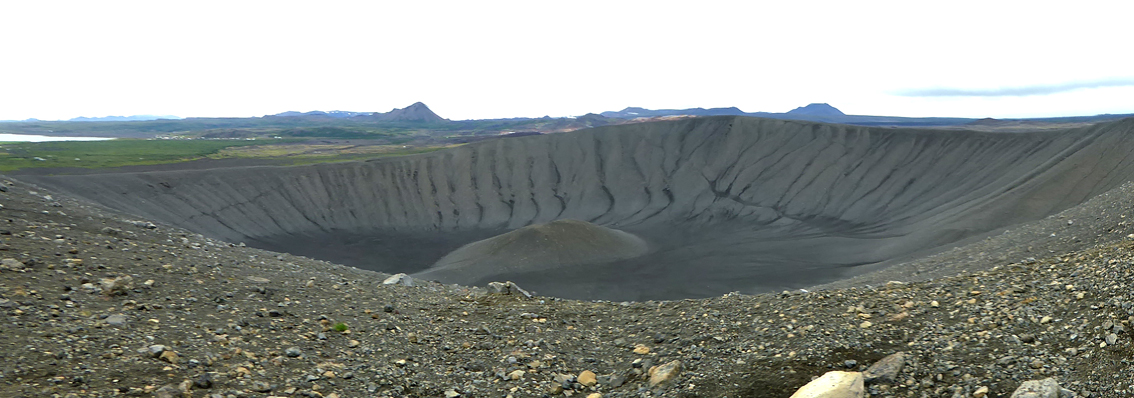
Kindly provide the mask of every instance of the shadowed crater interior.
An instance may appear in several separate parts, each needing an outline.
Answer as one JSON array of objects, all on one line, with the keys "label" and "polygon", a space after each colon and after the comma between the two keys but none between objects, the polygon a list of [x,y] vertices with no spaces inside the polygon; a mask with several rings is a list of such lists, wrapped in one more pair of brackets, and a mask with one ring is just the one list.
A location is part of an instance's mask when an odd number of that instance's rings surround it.
[{"label": "shadowed crater interior", "polygon": [[710,117],[597,128],[569,133],[485,141],[423,155],[311,166],[169,171],[68,176],[26,176],[25,180],[152,220],[179,226],[211,237],[387,272],[405,272],[449,283],[480,284],[492,280],[511,280],[538,293],[573,298],[624,300],[702,297],[735,291],[754,293],[804,287],[846,278],[940,250],[963,239],[1053,214],[1133,179],[1134,118],[1063,131],[1007,133],[877,128],[739,117]]}]

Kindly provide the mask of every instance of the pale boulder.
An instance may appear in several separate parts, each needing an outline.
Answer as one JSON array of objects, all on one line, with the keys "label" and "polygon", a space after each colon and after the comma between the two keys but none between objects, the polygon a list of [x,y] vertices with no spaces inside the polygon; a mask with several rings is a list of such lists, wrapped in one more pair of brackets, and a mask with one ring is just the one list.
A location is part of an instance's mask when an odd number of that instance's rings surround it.
[{"label": "pale boulder", "polygon": [[792,395],[791,398],[862,398],[865,392],[863,375],[859,372],[831,371],[803,386]]}]

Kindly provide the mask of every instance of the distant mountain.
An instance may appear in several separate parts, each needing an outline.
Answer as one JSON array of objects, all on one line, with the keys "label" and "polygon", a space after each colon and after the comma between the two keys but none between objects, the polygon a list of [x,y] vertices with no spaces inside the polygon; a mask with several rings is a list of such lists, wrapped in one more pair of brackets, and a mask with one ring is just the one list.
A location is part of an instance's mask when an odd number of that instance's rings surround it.
[{"label": "distant mountain", "polygon": [[373,113],[365,112],[333,111],[326,112],[320,111],[301,112],[291,111],[281,113],[267,116],[286,117],[310,117],[317,118],[321,117],[326,118],[346,118],[358,116],[365,116],[370,115]]},{"label": "distant mountain", "polygon": [[826,103],[813,103],[803,107],[798,107],[786,113],[788,114],[809,115],[820,116],[845,116],[845,114],[836,108]]},{"label": "distant mountain", "polygon": [[320,111],[303,112],[291,111],[265,116],[266,118],[275,117],[292,117],[314,119],[339,118],[352,118],[357,117],[380,121],[397,122],[444,122],[448,120],[443,118],[432,111],[422,102],[417,102],[405,108],[396,108],[387,113],[375,112],[364,112],[332,111],[328,112]]},{"label": "distant mountain", "polygon": [[287,111],[281,113],[270,115],[266,115],[263,117],[298,117],[303,116],[306,114],[302,112],[292,111]]},{"label": "distant mountain", "polygon": [[400,122],[445,122],[448,120],[441,117],[428,108],[423,102],[417,102],[407,107],[400,109],[396,108],[386,113],[374,113],[369,116],[381,121]]},{"label": "distant mountain", "polygon": [[759,112],[745,112],[735,107],[706,109],[702,108],[650,110],[642,108],[630,107],[614,112],[610,111],[601,113],[602,116],[624,119],[633,119],[645,117],[737,115],[778,119],[795,120],[873,126],[952,126],[971,122],[977,119],[965,118],[916,118],[881,116],[846,115],[833,106],[823,103],[813,103],[785,113]]},{"label": "distant mountain", "polygon": [[133,121],[171,120],[178,120],[182,119],[181,117],[169,115],[162,115],[158,116],[152,115],[135,115],[131,116],[117,116],[95,117],[78,117],[67,120],[73,122],[110,122]]},{"label": "distant mountain", "polygon": [[181,120],[185,118],[169,115],[162,115],[158,116],[152,115],[135,115],[131,116],[117,116],[95,117],[78,117],[66,120],[43,120],[32,118],[21,120],[0,120],[0,123],[15,123],[22,122],[26,123],[45,122],[57,122],[61,121],[68,122],[111,122],[134,121],[172,120]]},{"label": "distant mountain", "polygon": [[734,115],[746,115],[746,113],[735,107],[723,108],[712,108],[708,109],[702,108],[680,109],[671,109],[653,110],[637,107],[628,107],[620,111],[609,111],[600,113],[601,116],[614,118],[629,119],[644,117],[654,117],[684,115],[695,116]]}]

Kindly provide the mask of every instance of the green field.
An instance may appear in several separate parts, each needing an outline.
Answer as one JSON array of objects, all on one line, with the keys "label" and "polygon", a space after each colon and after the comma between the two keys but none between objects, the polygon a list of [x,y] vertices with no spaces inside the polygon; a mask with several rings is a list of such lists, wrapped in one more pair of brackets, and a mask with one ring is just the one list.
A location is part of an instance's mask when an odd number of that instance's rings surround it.
[{"label": "green field", "polygon": [[20,122],[0,123],[0,133],[75,136],[118,137],[109,141],[84,141],[0,144],[0,173],[26,169],[51,169],[43,172],[64,173],[67,168],[94,169],[174,163],[205,159],[260,159],[256,164],[291,165],[354,160],[424,153],[467,142],[479,137],[488,137],[513,132],[555,132],[611,123],[596,115],[574,119],[556,119],[550,118],[429,122],[382,122],[362,118],[340,119],[319,119],[288,117],[242,118],[203,118],[126,122]]},{"label": "green field", "polygon": [[161,140],[118,139],[105,141],[78,141],[27,143],[9,143],[0,145],[0,171],[10,171],[27,168],[62,167],[99,168],[170,163],[199,159],[215,153],[224,148],[256,144],[256,141],[218,140]]},{"label": "green field", "polygon": [[31,168],[79,168],[92,169],[175,163],[203,159],[266,159],[275,160],[272,164],[293,165],[357,160],[424,153],[446,148],[452,145],[429,145],[425,146],[378,144],[312,144],[309,140],[289,139],[247,140],[163,140],[118,139],[105,141],[80,141],[0,144],[0,173]]}]

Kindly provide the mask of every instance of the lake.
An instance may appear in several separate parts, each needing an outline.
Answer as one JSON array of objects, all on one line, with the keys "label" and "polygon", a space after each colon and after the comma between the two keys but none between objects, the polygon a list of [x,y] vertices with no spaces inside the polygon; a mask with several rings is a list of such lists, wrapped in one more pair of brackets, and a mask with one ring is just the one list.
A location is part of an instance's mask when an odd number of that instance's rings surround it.
[{"label": "lake", "polygon": [[60,141],[93,141],[110,140],[115,138],[99,137],[76,137],[54,136],[49,136],[25,134],[12,134],[0,133],[0,142],[37,142]]}]

